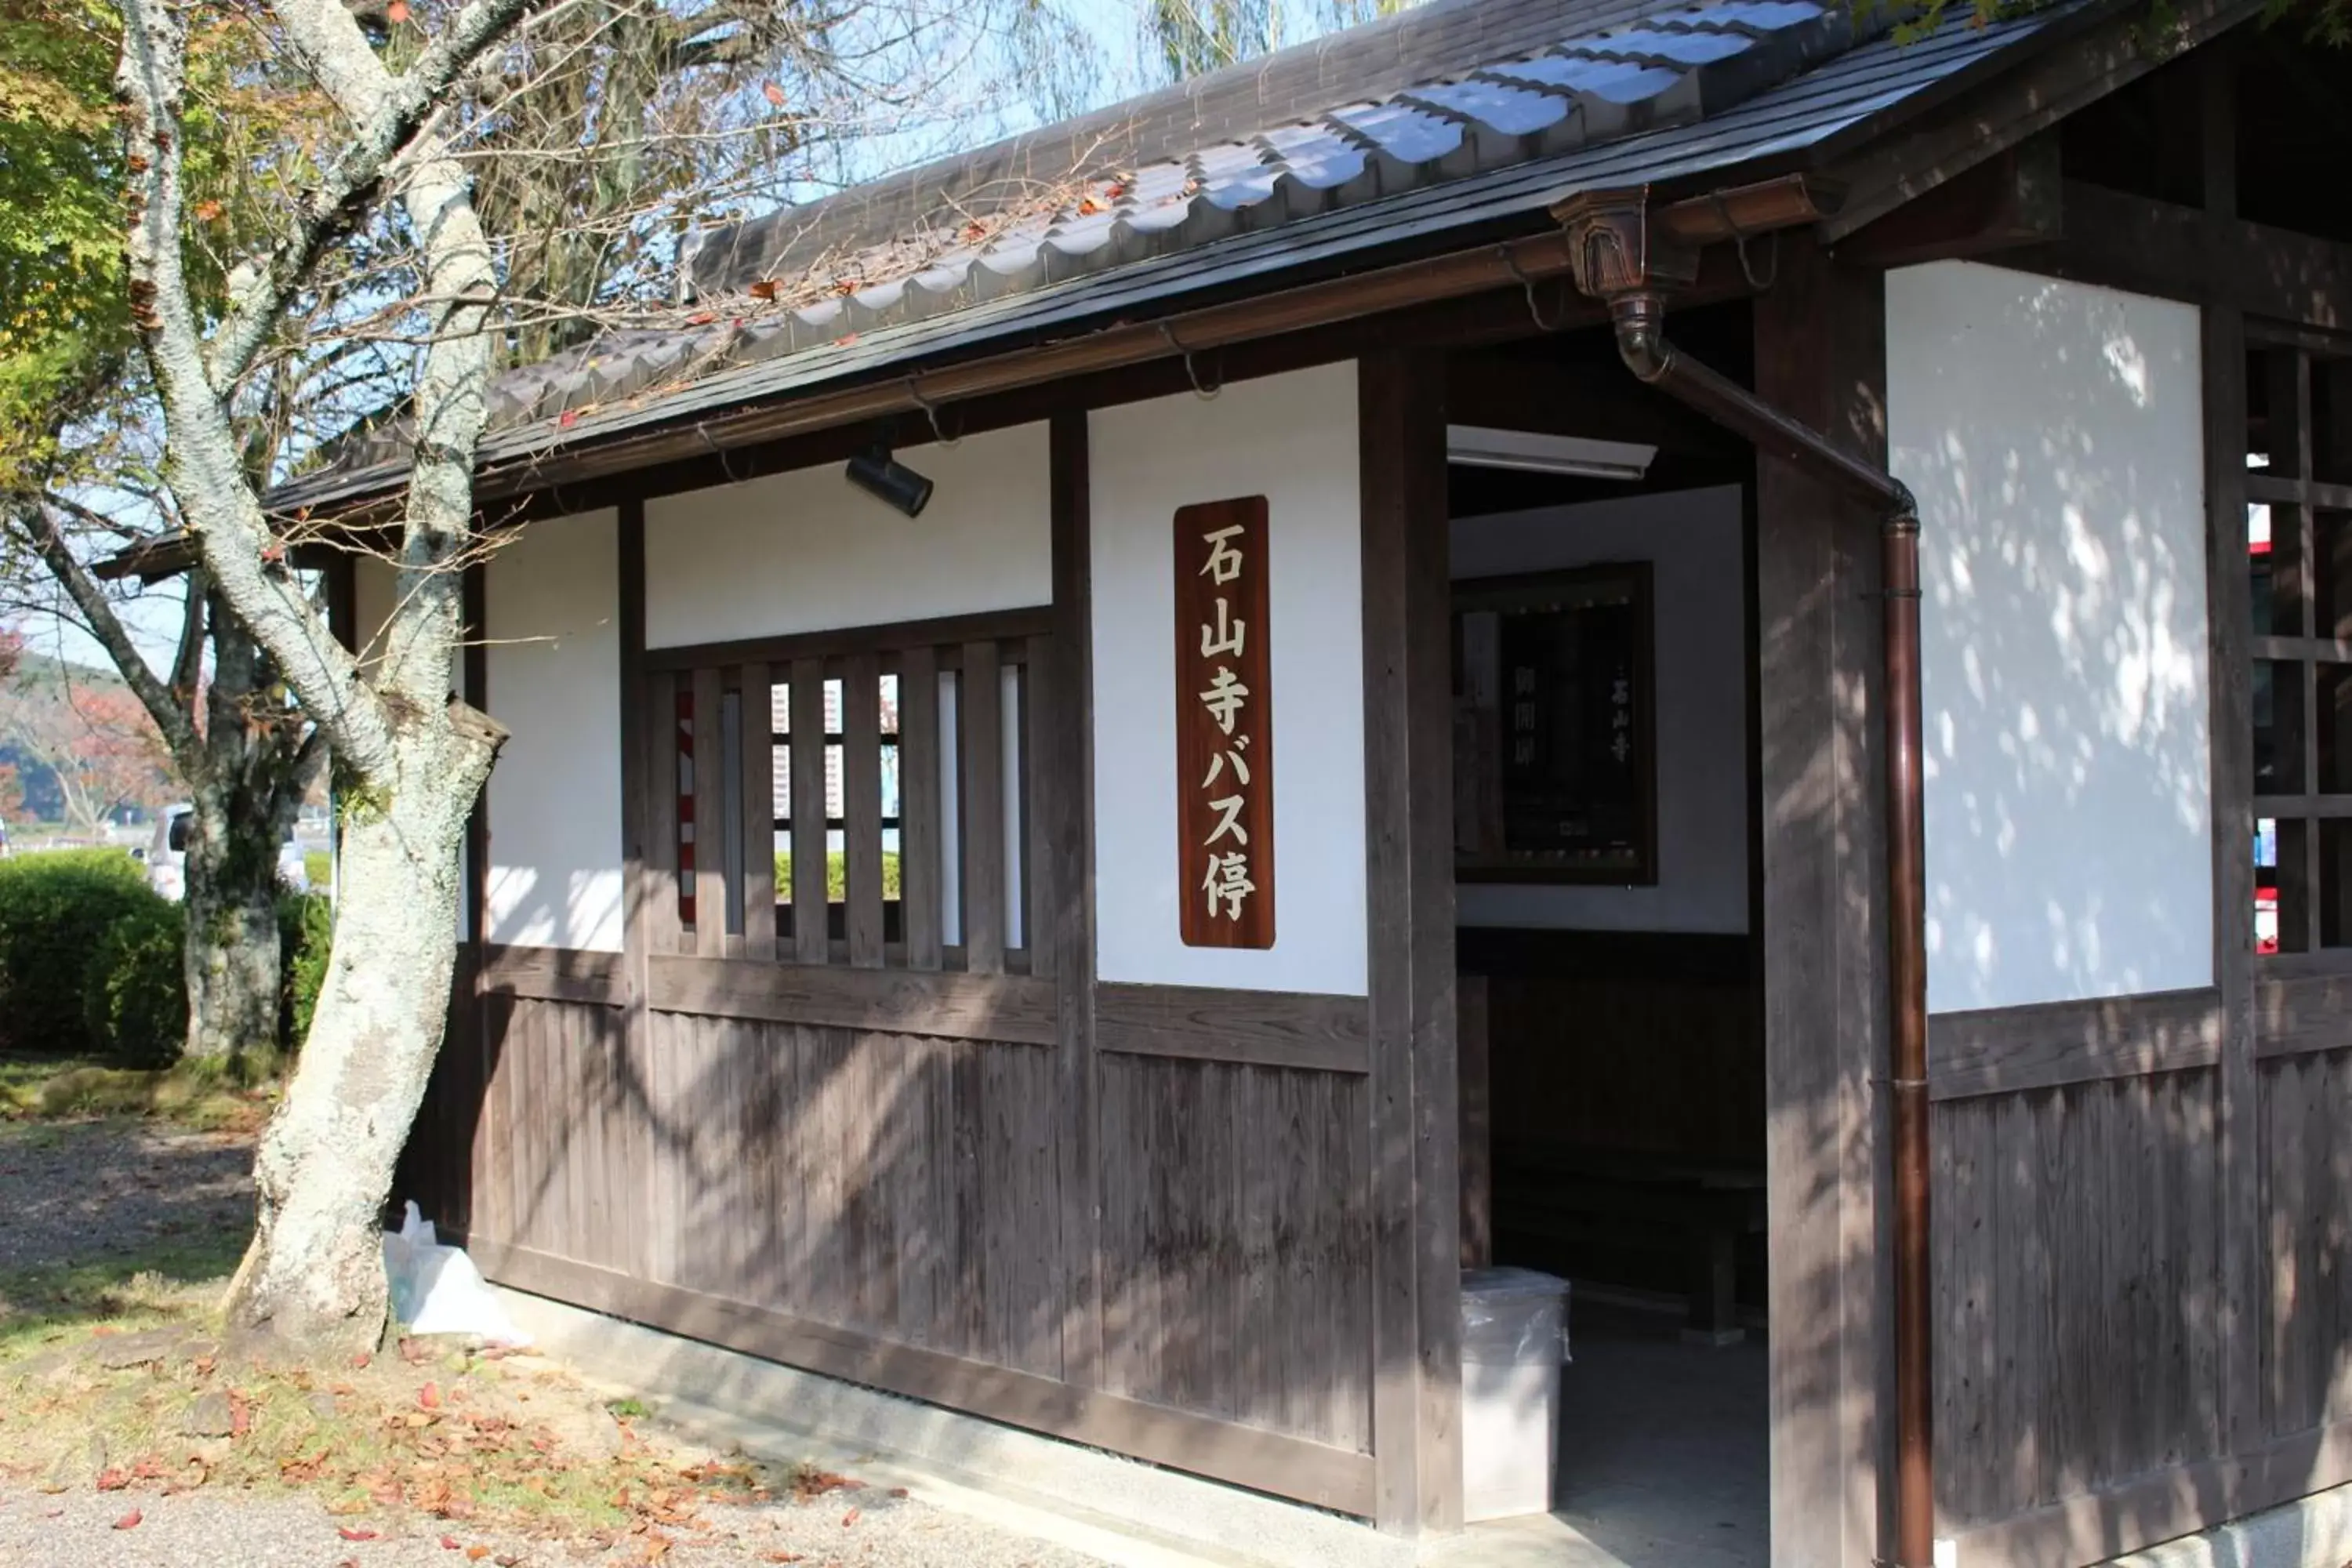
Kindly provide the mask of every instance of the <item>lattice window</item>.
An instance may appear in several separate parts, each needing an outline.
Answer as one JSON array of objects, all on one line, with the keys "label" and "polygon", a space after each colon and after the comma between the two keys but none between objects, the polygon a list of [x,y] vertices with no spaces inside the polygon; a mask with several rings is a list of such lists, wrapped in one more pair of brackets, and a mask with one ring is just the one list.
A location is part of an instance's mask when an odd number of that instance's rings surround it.
[{"label": "lattice window", "polygon": [[[700,665],[652,672],[657,742],[656,830],[675,875],[656,950],[868,967],[1029,973],[1030,962],[1031,677],[1037,638],[1016,637],[804,654],[803,638],[779,662]],[[707,705],[718,713],[717,733],[700,735],[697,719]],[[688,649],[664,658],[683,665],[695,658]]]},{"label": "lattice window", "polygon": [[2352,948],[2352,342],[2299,332],[2269,339],[2250,326],[2246,444],[2254,780],[2257,948],[2265,955]]}]

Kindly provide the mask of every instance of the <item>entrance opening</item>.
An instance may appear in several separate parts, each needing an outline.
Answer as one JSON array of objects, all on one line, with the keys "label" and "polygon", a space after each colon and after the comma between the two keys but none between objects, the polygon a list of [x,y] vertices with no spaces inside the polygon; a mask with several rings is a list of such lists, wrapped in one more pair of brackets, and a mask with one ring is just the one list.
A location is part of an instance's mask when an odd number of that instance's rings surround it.
[{"label": "entrance opening", "polygon": [[[1448,383],[1457,934],[1464,1013],[1465,1268],[1514,1265],[1569,1280],[1569,1354],[1558,1394],[1552,1531],[1580,1536],[1596,1566],[1748,1568],[1769,1561],[1764,1077],[1758,813],[1753,455],[1748,445],[1634,381],[1601,330],[1457,352]],[[1743,304],[1678,314],[1676,339],[1727,374],[1744,376],[1752,355],[1749,310]],[[1467,1371],[1474,1402],[1486,1367]]]}]

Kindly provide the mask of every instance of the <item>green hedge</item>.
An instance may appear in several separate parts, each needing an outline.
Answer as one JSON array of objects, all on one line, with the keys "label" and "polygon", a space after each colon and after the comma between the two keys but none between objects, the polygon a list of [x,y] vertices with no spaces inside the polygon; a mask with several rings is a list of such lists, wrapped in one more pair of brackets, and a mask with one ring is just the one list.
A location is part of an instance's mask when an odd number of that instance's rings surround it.
[{"label": "green hedge", "polygon": [[89,1046],[121,1068],[152,1069],[170,1067],[181,1055],[184,1046],[188,1007],[184,963],[185,922],[182,907],[152,894],[150,900],[119,916],[101,940],[85,975],[83,1013]]},{"label": "green hedge", "polygon": [[[845,902],[845,851],[834,851],[827,855],[827,895],[829,902]],[[886,850],[881,858],[885,900],[894,900],[901,898],[901,858],[898,852]],[[793,858],[790,852],[777,852],[774,857],[776,886],[780,901],[791,902],[793,895],[792,868]]]},{"label": "green hedge", "polygon": [[[0,862],[0,1030],[13,1050],[64,1056],[98,1053],[128,1068],[169,1067],[184,1048],[187,1001],[182,958],[185,924],[183,907],[151,891],[139,865],[117,849],[33,853]],[[288,894],[278,904],[281,967],[280,1047],[290,1049],[307,1033],[325,972],[333,918],[324,894]]]},{"label": "green hedge", "polygon": [[308,1034],[326,973],[331,946],[333,919],[331,902],[324,892],[281,895],[278,909],[280,929],[284,1003],[280,1015],[283,1048],[289,1052],[298,1048]]},{"label": "green hedge", "polygon": [[151,915],[157,905],[173,908],[147,887],[142,868],[125,852],[115,848],[30,853],[0,862],[0,1026],[11,1049],[30,1053],[76,1055],[94,1047],[85,1012],[89,979],[119,920]]}]

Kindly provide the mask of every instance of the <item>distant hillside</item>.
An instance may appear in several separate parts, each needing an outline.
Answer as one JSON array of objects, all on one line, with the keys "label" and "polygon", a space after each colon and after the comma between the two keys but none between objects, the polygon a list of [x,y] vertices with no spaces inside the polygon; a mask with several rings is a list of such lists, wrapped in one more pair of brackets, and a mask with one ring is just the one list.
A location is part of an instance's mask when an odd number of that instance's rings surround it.
[{"label": "distant hillside", "polygon": [[[136,821],[180,792],[151,721],[125,682],[112,669],[85,665],[28,647],[19,647],[14,669],[0,683],[0,767],[11,769],[23,801],[0,803],[12,816],[88,828],[95,816],[114,821]],[[71,768],[72,781],[60,776],[60,767]]]}]

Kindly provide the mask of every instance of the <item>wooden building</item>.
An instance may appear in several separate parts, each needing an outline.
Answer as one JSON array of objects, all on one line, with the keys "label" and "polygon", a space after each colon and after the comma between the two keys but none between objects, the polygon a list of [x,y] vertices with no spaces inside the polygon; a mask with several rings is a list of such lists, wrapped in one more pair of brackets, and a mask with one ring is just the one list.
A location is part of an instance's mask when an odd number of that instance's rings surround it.
[{"label": "wooden building", "polygon": [[[2311,160],[2342,145],[2352,68],[2248,4],[2073,5],[1904,43],[1815,0],[1442,0],[1421,11],[704,240],[690,276],[709,317],[506,377],[481,481],[486,516],[515,531],[478,573],[462,691],[511,728],[477,835],[467,977],[404,1183],[497,1280],[677,1333],[1425,1534],[1460,1524],[1460,1266],[1500,1255],[1693,1300],[1698,1328],[1763,1327],[1772,1563],[1916,1563],[1896,1476],[1902,1412],[1932,1418],[1933,1531],[1969,1563],[2082,1564],[2352,1479],[2352,754],[2339,750],[2352,586],[2352,202]],[[361,450],[281,499],[355,511],[398,489],[398,463]],[[1895,1105],[1909,1082],[1923,1110],[1926,1205],[1897,1203]],[[1918,595],[1881,575],[1901,554],[1881,467],[1916,497]],[[362,638],[395,588],[362,563],[350,595]],[[1925,1075],[1891,1054],[1924,984]],[[1888,782],[1914,671],[1920,747]],[[1759,419],[1761,408],[1822,434],[1844,467]],[[1924,858],[1906,888],[1906,801],[1924,813]]]}]

